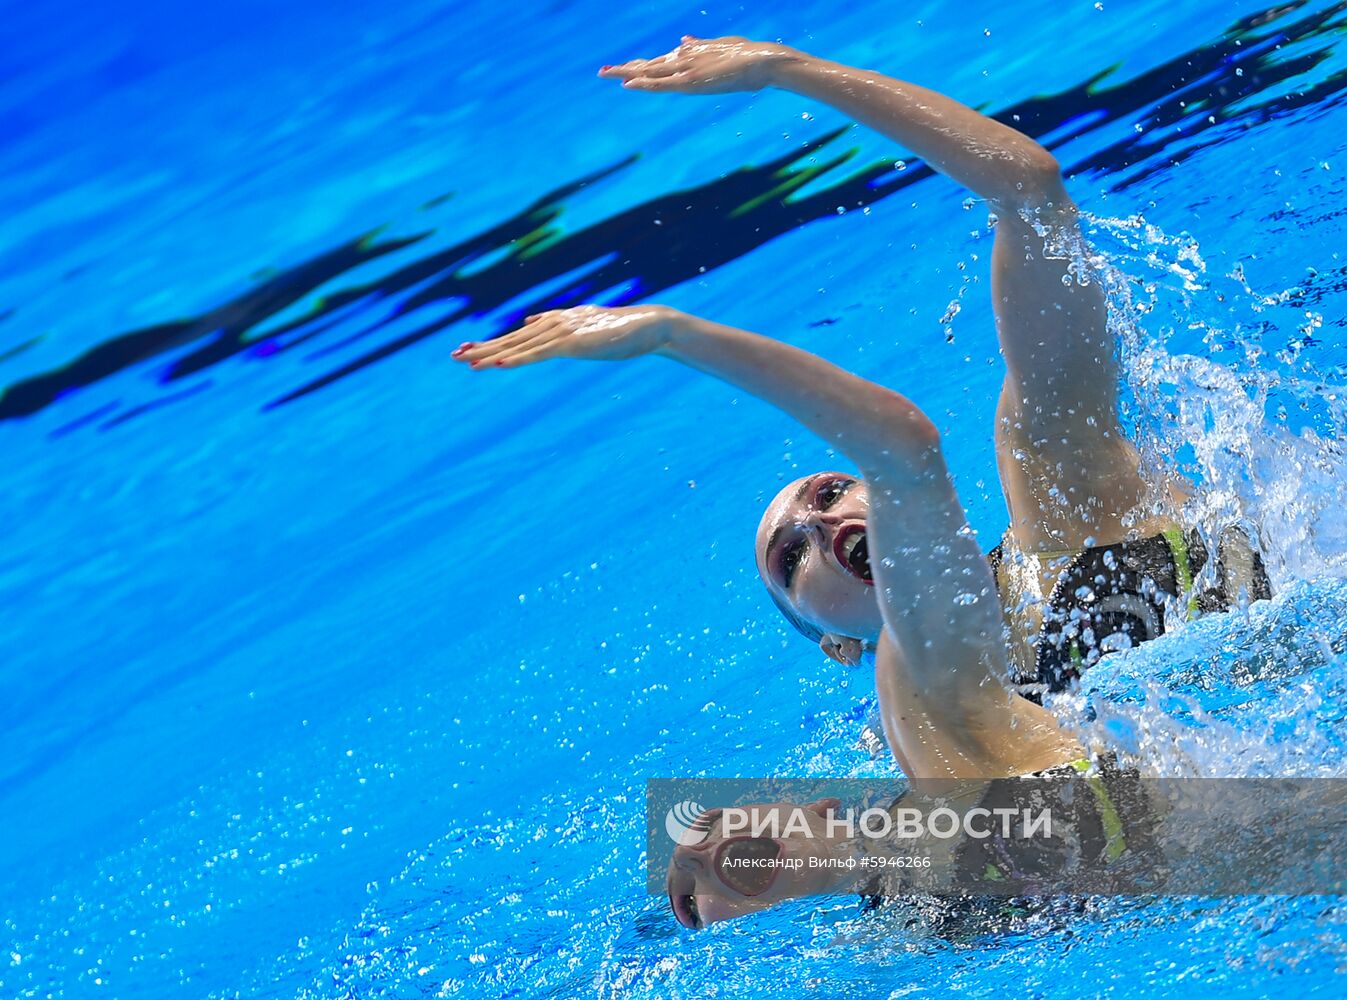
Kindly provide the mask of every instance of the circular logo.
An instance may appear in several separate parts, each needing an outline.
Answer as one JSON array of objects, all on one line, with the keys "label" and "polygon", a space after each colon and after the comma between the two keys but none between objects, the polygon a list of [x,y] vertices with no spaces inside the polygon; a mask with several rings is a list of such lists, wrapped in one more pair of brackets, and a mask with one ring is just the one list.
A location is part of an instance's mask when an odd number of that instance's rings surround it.
[{"label": "circular logo", "polygon": [[712,821],[710,816],[697,802],[685,800],[676,804],[667,811],[665,821],[666,831],[671,840],[681,846],[694,846],[702,842],[709,834]]}]

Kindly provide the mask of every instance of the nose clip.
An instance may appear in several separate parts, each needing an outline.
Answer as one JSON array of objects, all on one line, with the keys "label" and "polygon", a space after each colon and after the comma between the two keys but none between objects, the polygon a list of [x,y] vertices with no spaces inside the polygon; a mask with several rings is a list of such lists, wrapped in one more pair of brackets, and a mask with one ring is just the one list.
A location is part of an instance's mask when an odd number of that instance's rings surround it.
[{"label": "nose clip", "polygon": [[832,511],[827,511],[811,510],[806,514],[804,523],[809,526],[818,525],[830,525],[834,526],[844,522],[845,518]]},{"label": "nose clip", "polygon": [[828,523],[821,512],[812,511],[806,515],[802,526],[808,534],[813,535],[819,544],[826,547],[828,540]]}]

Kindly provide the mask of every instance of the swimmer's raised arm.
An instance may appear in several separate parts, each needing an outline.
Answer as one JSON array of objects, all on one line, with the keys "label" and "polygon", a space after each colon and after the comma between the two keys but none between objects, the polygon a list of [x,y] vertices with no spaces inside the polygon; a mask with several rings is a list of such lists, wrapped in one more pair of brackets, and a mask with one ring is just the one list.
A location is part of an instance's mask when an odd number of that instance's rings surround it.
[{"label": "swimmer's raised arm", "polygon": [[844,452],[860,469],[868,483],[871,566],[884,624],[876,654],[876,683],[890,746],[910,777],[987,777],[1032,772],[1080,755],[1077,747],[1058,729],[1050,714],[1007,691],[1000,605],[991,571],[969,528],[945,464],[936,427],[912,402],[899,394],[848,373],[818,357],[777,341],[654,305],[612,309],[588,306],[531,316],[525,327],[485,344],[463,344],[453,355],[476,369],[511,368],[559,357],[593,360],[621,360],[645,354],[660,354],[748,391],[790,415]]},{"label": "swimmer's raised arm", "polygon": [[627,88],[641,91],[697,94],[760,90],[769,86],[796,92],[829,105],[900,143],[939,171],[1004,209],[1034,206],[1061,190],[1058,164],[1054,157],[1034,140],[942,94],[877,73],[818,58],[783,45],[738,38],[701,39],[685,36],[682,45],[662,57],[603,67],[599,75],[620,79]]},{"label": "swimmer's raised arm", "polygon": [[460,346],[453,356],[476,369],[520,367],[553,358],[623,360],[646,354],[660,354],[740,387],[783,410],[847,454],[867,476],[897,464],[908,472],[938,449],[938,430],[914,404],[897,393],[851,374],[817,356],[763,336],[724,326],[656,304],[621,308],[584,306],[531,316],[523,328],[491,341]]}]

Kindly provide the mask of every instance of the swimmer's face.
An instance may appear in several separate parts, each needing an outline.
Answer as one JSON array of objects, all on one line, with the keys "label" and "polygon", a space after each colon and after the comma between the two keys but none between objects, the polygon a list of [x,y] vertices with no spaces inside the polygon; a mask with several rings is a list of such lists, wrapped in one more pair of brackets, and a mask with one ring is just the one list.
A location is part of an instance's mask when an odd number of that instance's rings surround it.
[{"label": "swimmer's face", "polygon": [[769,590],[824,633],[834,633],[868,642],[876,641],[882,625],[869,558],[866,529],[869,504],[866,484],[855,476],[828,471],[796,480],[780,492],[768,507],[757,530],[756,549],[758,570]]},{"label": "swimmer's face", "polygon": [[708,829],[705,839],[691,846],[679,844],[669,865],[666,889],[674,916],[685,927],[693,929],[766,909],[784,901],[806,895],[841,890],[846,869],[809,862],[809,858],[847,857],[849,846],[826,822],[830,812],[838,807],[838,799],[824,799],[803,806],[786,803],[761,804],[728,811],[739,815],[731,817],[723,809],[704,813],[693,827]]}]

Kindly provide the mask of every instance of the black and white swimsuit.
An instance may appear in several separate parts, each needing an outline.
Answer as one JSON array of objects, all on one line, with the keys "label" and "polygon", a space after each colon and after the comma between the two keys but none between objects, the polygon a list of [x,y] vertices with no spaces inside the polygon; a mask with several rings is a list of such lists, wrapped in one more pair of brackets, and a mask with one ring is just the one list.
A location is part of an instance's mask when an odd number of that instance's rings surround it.
[{"label": "black and white swimsuit", "polygon": [[[1089,548],[1077,553],[1024,554],[1017,550],[1009,531],[989,556],[1006,620],[1011,667],[1020,693],[1037,701],[1044,691],[1061,691],[1108,652],[1132,646],[1165,633],[1166,611],[1187,618],[1234,607],[1242,600],[1269,599],[1272,591],[1262,559],[1243,530],[1234,526],[1223,532],[1218,543],[1214,579],[1199,587],[1195,578],[1208,561],[1208,549],[1197,531],[1172,528],[1145,539]],[[1060,574],[1045,597],[1040,582],[1044,564]]]},{"label": "black and white swimsuit", "polygon": [[[1136,645],[1165,633],[1166,610],[1183,620],[1239,606],[1240,601],[1268,599],[1273,595],[1262,558],[1242,528],[1230,527],[1219,538],[1214,579],[1199,585],[1196,578],[1208,562],[1208,548],[1196,531],[1173,528],[1141,540],[1094,547],[1077,552],[1027,554],[1019,551],[1009,530],[988,556],[1002,605],[1008,661],[1015,690],[1029,700],[1040,703],[1044,693],[1064,690],[1106,653]],[[874,758],[886,746],[877,705],[862,731],[858,745]]]}]

